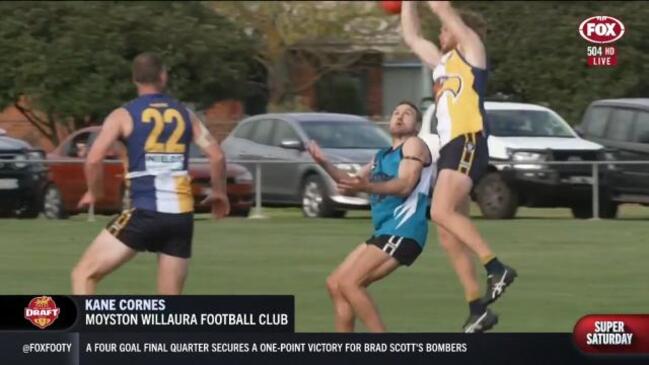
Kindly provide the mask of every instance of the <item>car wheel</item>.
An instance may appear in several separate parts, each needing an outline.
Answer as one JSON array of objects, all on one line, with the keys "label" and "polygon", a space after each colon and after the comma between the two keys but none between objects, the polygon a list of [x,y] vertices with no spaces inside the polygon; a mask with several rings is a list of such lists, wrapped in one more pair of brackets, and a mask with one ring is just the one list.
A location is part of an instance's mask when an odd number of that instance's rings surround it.
[{"label": "car wheel", "polygon": [[68,217],[68,215],[65,211],[63,203],[61,194],[58,188],[53,185],[49,185],[46,189],[44,194],[43,201],[43,213],[46,218],[51,219],[64,219]]},{"label": "car wheel", "polygon": [[336,210],[326,194],[325,184],[320,176],[316,175],[309,175],[306,179],[303,185],[302,192],[302,211],[304,216],[310,218],[319,218],[323,217],[340,218],[345,215],[345,211],[340,211]]},{"label": "car wheel", "polygon": [[[600,201],[599,212],[599,217],[606,219],[614,219],[617,217],[618,209],[618,204],[615,203],[609,200]],[[581,219],[588,219],[593,218],[592,210],[593,210],[591,202],[585,202],[581,204],[572,205],[571,210],[574,218]]]},{"label": "car wheel", "polygon": [[515,217],[518,206],[518,194],[504,181],[499,173],[495,172],[491,172],[480,180],[476,188],[476,199],[482,213],[485,218],[494,219],[510,219]]}]

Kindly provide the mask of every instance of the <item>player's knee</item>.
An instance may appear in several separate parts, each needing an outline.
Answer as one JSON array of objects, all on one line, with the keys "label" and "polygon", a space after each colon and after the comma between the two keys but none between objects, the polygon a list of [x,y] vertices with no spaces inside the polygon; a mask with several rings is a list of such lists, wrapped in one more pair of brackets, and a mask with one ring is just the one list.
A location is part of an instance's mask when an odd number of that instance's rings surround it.
[{"label": "player's knee", "polygon": [[327,279],[326,281],[326,285],[328,292],[329,290],[330,295],[335,296],[340,294],[340,290],[339,281],[338,277],[334,275],[330,275]]},{"label": "player's knee", "polygon": [[353,293],[358,290],[360,286],[358,282],[349,278],[346,278],[339,281],[339,287],[341,292],[346,296]]},{"label": "player's knee", "polygon": [[433,205],[431,208],[430,217],[431,215],[431,220],[438,224],[443,225],[446,223],[449,216],[452,212],[445,208],[439,205]]},{"label": "player's knee", "polygon": [[78,263],[74,268],[71,273],[71,277],[73,281],[99,280],[103,275],[97,270],[92,267],[92,265],[85,263]]}]

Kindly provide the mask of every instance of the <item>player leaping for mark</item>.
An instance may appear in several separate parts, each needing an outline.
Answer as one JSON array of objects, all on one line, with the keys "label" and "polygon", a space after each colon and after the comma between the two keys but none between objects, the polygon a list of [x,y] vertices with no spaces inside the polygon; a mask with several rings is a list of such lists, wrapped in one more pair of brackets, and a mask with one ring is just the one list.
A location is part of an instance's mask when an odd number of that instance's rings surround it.
[{"label": "player leaping for mark", "polygon": [[134,58],[132,75],[139,97],[113,111],[105,120],[100,133],[89,151],[85,167],[88,190],[79,203],[80,208],[92,204],[101,197],[102,161],[109,148],[119,139],[125,142],[128,162],[126,180],[132,207],[124,211],[103,229],[88,248],[72,272],[72,289],[74,295],[86,295],[93,294],[98,281],[130,259],[139,251],[150,251],[158,253],[158,294],[174,295],[182,293],[190,258],[193,232],[193,199],[188,171],[188,155],[191,142],[195,142],[210,160],[212,193],[203,203],[211,203],[214,216],[219,219],[229,213],[229,204],[225,189],[225,159],[222,150],[196,115],[182,104],[164,93],[167,80],[167,72],[159,57],[149,53],[143,53]]},{"label": "player leaping for mark", "polygon": [[[440,139],[440,156],[437,162],[438,174],[431,206],[431,218],[437,225],[441,244],[445,249],[464,288],[466,298],[469,304],[470,315],[463,327],[465,332],[481,332],[489,329],[497,323],[497,316],[486,307],[500,297],[518,274],[515,270],[501,263],[468,217],[469,195],[473,186],[486,171],[489,156],[487,144],[488,128],[486,123],[483,103],[487,77],[485,48],[480,34],[485,30],[482,23],[474,16],[459,13],[446,1],[428,1],[429,8],[440,19],[442,25],[439,40],[441,51],[431,42],[420,36],[416,2],[404,1],[401,14],[402,28],[404,40],[412,50],[433,72],[437,128]],[[488,274],[486,295],[481,299],[473,261],[473,252],[479,257]]]},{"label": "player leaping for mark", "polygon": [[427,218],[428,196],[433,170],[430,153],[425,143],[417,137],[421,122],[421,112],[410,102],[402,102],[395,108],[390,121],[390,130],[392,137],[392,147],[379,151],[371,164],[366,165],[357,176],[351,176],[337,168],[327,161],[319,147],[313,141],[307,148],[314,159],[338,184],[340,190],[349,193],[363,191],[371,194],[372,221],[374,226],[374,235],[352,251],[327,279],[327,287],[334,306],[336,331],[341,332],[350,332],[354,330],[355,318],[359,317],[370,332],[384,332],[385,328],[377,309],[366,289],[372,283],[385,277],[401,265],[411,265],[421,252],[427,238]]}]

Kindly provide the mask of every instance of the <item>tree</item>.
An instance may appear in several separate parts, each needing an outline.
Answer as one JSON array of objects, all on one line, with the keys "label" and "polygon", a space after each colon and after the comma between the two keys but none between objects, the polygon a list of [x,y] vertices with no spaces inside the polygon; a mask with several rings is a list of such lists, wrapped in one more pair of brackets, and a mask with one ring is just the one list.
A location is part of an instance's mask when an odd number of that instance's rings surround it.
[{"label": "tree", "polygon": [[[322,76],[335,71],[344,70],[358,62],[367,50],[380,48],[381,44],[376,44],[377,36],[390,27],[388,23],[398,21],[398,17],[389,17],[372,1],[280,1],[258,2],[218,1],[211,4],[217,13],[225,15],[245,28],[248,33],[256,35],[255,49],[256,53],[255,60],[262,65],[267,77],[267,84],[262,86],[267,90],[271,109],[281,108],[282,105],[291,103],[291,98],[300,92],[313,86]],[[312,76],[304,80],[292,80],[291,71],[300,66],[312,68]]]},{"label": "tree", "polygon": [[146,50],[160,53],[171,70],[170,77],[170,90],[178,99],[204,106],[222,98],[242,96],[252,52],[246,36],[232,23],[199,3],[147,2],[87,2],[83,3],[63,2],[29,3],[12,2],[0,4],[0,75],[0,108],[13,105],[44,135],[56,145],[61,130],[73,130],[102,118],[109,111],[135,96],[135,90],[130,81],[130,63],[135,55]]}]

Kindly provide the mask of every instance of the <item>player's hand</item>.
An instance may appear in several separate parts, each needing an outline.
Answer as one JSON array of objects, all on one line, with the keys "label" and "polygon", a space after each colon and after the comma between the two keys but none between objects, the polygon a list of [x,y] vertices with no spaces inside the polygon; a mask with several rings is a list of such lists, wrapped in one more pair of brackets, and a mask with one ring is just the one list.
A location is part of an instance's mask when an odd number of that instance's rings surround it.
[{"label": "player's hand", "polygon": [[347,194],[359,192],[370,192],[370,182],[368,177],[354,176],[356,177],[345,178],[340,180],[337,185],[339,191]]},{"label": "player's hand", "polygon": [[326,164],[327,160],[324,154],[317,143],[316,142],[312,140],[307,145],[307,150],[314,160],[314,161],[320,165]]},{"label": "player's hand", "polygon": [[92,192],[91,191],[87,191],[82,197],[78,203],[77,208],[82,209],[83,209],[95,204],[96,200],[96,198]]},{"label": "player's hand", "polygon": [[220,219],[226,216],[230,213],[230,205],[229,200],[227,196],[224,192],[219,192],[208,195],[201,203],[203,205],[208,205],[208,204],[212,206],[212,214],[216,219]]}]

